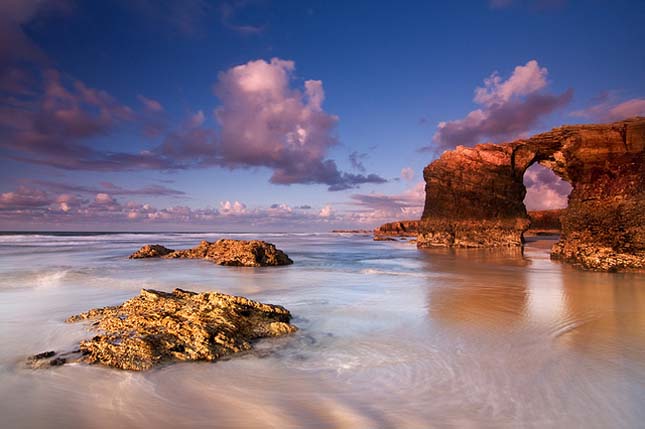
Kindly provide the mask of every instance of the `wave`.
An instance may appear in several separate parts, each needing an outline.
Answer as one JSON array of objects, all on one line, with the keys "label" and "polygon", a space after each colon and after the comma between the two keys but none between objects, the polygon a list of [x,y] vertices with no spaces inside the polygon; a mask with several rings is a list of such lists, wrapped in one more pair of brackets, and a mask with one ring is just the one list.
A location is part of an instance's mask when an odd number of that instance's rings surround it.
[{"label": "wave", "polygon": [[427,278],[429,273],[410,272],[396,271],[376,269],[369,268],[367,269],[360,270],[360,274],[371,275],[383,275],[400,276],[404,276],[422,278]]},{"label": "wave", "polygon": [[242,238],[265,239],[283,237],[311,237],[326,236],[331,233],[263,233],[241,232],[189,232],[183,233],[179,232],[131,233],[16,233],[0,232],[0,246],[35,246],[39,247],[56,246],[72,246],[96,243],[145,243],[156,242],[165,243],[177,241],[191,240],[196,242],[205,239],[211,241],[223,238]]}]

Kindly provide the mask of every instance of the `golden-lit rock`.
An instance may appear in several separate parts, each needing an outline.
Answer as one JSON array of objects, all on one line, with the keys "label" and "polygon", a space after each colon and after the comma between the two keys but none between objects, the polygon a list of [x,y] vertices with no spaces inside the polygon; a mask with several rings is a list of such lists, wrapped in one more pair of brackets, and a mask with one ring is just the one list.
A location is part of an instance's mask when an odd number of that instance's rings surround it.
[{"label": "golden-lit rock", "polygon": [[172,250],[159,245],[146,245],[131,255],[131,259],[155,257],[198,259],[206,259],[220,265],[255,267],[285,265],[294,263],[283,251],[276,248],[273,244],[258,240],[240,240],[222,239],[215,242],[202,241],[195,248],[182,250]]},{"label": "golden-lit rock", "polygon": [[158,244],[152,245],[146,245],[128,257],[131,259],[137,259],[155,257],[161,257],[167,255],[175,251],[173,249],[169,249],[165,247]]},{"label": "golden-lit rock", "polygon": [[98,333],[92,338],[81,342],[78,351],[60,354],[50,351],[29,357],[26,364],[35,368],[60,365],[74,361],[105,365],[121,369],[138,371],[148,369],[159,364],[175,361],[215,361],[225,356],[251,349],[253,340],[265,337],[274,337],[293,333],[298,329],[290,323],[291,313],[281,306],[260,303],[246,298],[214,292],[198,293],[176,289],[171,293],[143,289],[139,295],[118,306],[93,309],[81,314],[69,317],[67,323],[89,320],[94,323],[90,327]]},{"label": "golden-lit rock", "polygon": [[418,246],[481,247],[521,246],[530,222],[523,202],[526,192],[523,182],[524,171],[535,163],[541,164],[572,185],[568,206],[560,218],[562,225],[560,240],[552,250],[552,257],[566,261],[586,269],[609,271],[624,270],[640,270],[645,268],[645,118],[634,118],[610,124],[565,126],[529,138],[501,144],[484,144],[447,151],[423,170],[426,183],[426,200],[418,235]]},{"label": "golden-lit rock", "polygon": [[375,228],[373,232],[375,241],[387,241],[391,237],[417,237],[419,221],[417,220],[403,220],[394,222],[387,223]]}]

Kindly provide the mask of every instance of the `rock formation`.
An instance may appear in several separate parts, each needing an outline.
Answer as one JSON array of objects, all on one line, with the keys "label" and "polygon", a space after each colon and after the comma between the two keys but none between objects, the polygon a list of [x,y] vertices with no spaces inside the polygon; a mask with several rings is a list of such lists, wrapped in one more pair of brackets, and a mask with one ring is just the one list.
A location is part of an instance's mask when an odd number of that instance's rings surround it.
[{"label": "rock formation", "polygon": [[374,240],[385,239],[391,237],[417,237],[418,229],[419,220],[404,220],[402,221],[392,222],[384,224],[374,229]]},{"label": "rock formation", "polygon": [[85,320],[93,321],[92,328],[98,331],[97,336],[81,342],[79,350],[65,354],[58,354],[52,351],[40,353],[29,358],[27,362],[32,367],[54,366],[66,363],[68,355],[76,353],[74,360],[92,364],[97,363],[121,369],[138,371],[148,369],[156,365],[172,361],[215,361],[225,356],[252,349],[251,341],[259,338],[280,336],[295,332],[297,328],[289,323],[291,319],[291,312],[280,306],[260,303],[246,298],[213,292],[197,293],[176,289],[171,293],[143,289],[139,295],[118,306],[99,308],[68,318],[66,322],[75,322]]},{"label": "rock formation", "polygon": [[552,257],[561,259],[587,269],[612,271],[645,269],[645,118],[634,118],[612,124],[565,126],[529,138],[501,144],[481,144],[471,148],[459,146],[454,151],[447,151],[423,170],[426,183],[426,200],[418,237],[418,246],[483,247],[520,246],[523,242],[523,233],[530,225],[523,201],[526,191],[522,181],[525,170],[535,162],[545,166],[572,185],[568,208],[562,213],[562,237],[552,250]]},{"label": "rock formation", "polygon": [[564,209],[554,209],[550,210],[529,211],[528,215],[530,222],[530,227],[524,234],[524,236],[531,235],[543,235],[560,234],[561,228],[561,224],[560,217],[563,215]]},{"label": "rock formation", "polygon": [[128,257],[131,259],[136,259],[156,257],[162,257],[174,252],[174,250],[165,247],[158,244],[153,245],[146,245]]},{"label": "rock formation", "polygon": [[157,244],[144,246],[128,257],[134,259],[156,257],[173,258],[206,259],[220,265],[256,267],[265,266],[287,265],[294,263],[284,252],[276,248],[273,244],[258,240],[245,241],[239,240],[222,239],[215,242],[202,241],[195,248],[182,250],[173,250]]}]

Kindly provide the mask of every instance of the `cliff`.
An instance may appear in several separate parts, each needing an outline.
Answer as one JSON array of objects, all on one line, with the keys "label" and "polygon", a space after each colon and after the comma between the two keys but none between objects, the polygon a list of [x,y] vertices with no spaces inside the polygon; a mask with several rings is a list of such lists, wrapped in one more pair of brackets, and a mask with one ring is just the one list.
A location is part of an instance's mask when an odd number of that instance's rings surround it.
[{"label": "cliff", "polygon": [[418,229],[419,220],[404,220],[384,224],[374,229],[374,235],[375,239],[389,237],[417,237]]},{"label": "cliff", "polygon": [[471,148],[459,146],[454,151],[447,151],[423,170],[426,183],[426,199],[424,211],[419,227],[418,246],[481,247],[522,246],[524,232],[529,226],[529,220],[523,201],[526,191],[523,182],[524,171],[536,162],[549,168],[572,185],[568,207],[561,215],[562,231],[560,240],[552,250],[552,257],[564,260],[586,269],[611,271],[645,269],[645,118],[633,118],[611,124],[564,126],[529,138],[501,144],[481,144]]}]

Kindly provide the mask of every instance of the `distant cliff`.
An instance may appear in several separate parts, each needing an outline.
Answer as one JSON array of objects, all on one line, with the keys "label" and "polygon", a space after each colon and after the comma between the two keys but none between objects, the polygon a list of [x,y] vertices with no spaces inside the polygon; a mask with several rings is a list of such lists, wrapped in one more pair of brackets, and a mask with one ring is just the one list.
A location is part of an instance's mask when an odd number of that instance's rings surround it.
[{"label": "distant cliff", "polygon": [[387,223],[375,228],[374,233],[375,239],[387,237],[417,237],[419,221],[417,220],[402,220],[404,221],[399,221]]},{"label": "distant cliff", "polygon": [[[560,218],[564,212],[564,209],[554,209],[552,210],[527,211],[530,223],[529,229],[525,231],[525,235],[560,234],[561,226]],[[386,223],[374,229],[373,233],[375,238],[397,237],[417,237],[419,230],[421,220],[404,220]]]},{"label": "distant cliff", "polygon": [[529,228],[525,233],[525,235],[559,234],[561,230],[561,223],[560,218],[564,213],[564,209],[555,209],[552,210],[529,211],[528,215],[530,222]]}]

